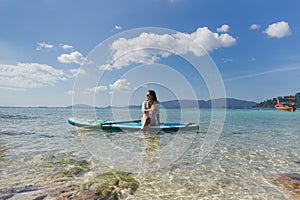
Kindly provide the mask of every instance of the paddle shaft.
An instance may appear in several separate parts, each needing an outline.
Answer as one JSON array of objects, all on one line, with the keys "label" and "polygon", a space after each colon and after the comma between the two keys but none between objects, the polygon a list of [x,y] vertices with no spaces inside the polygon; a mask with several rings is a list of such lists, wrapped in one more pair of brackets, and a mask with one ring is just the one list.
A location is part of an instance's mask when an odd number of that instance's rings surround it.
[{"label": "paddle shaft", "polygon": [[103,126],[101,125],[106,125],[119,124],[126,123],[135,122],[139,123],[137,122],[141,122],[141,120],[132,120],[128,121],[122,121],[110,122],[106,122],[99,124],[99,125]]}]

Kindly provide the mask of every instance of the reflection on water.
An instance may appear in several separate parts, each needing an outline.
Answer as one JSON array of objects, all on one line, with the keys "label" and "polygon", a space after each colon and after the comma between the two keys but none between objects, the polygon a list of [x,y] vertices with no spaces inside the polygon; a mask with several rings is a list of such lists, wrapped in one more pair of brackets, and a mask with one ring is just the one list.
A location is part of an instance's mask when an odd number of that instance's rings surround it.
[{"label": "reflection on water", "polygon": [[144,139],[143,141],[145,146],[144,147],[141,158],[141,168],[144,170],[141,170],[142,173],[146,173],[151,170],[158,169],[161,167],[159,165],[158,167],[160,157],[155,153],[164,146],[167,145],[162,143],[160,135],[153,135],[145,133],[144,134]]},{"label": "reflection on water", "polygon": [[161,141],[161,137],[160,135],[156,135],[146,134],[144,138],[145,148],[144,150],[146,154],[150,154],[160,149],[163,145],[163,143]]}]

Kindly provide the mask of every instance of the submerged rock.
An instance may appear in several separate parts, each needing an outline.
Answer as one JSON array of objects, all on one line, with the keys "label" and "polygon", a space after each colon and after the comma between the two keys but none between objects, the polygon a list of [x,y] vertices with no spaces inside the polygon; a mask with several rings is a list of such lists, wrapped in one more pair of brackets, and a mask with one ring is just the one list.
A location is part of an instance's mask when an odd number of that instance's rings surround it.
[{"label": "submerged rock", "polygon": [[77,177],[83,174],[89,170],[90,168],[88,161],[84,160],[77,160],[69,158],[65,159],[63,159],[59,161],[46,163],[46,167],[50,170],[51,169],[53,173],[51,175],[47,177],[48,183],[57,182],[65,182],[69,180],[69,179],[73,177]]},{"label": "submerged rock", "polygon": [[3,200],[9,199],[13,197],[14,195],[15,194],[12,193],[8,194],[0,195],[0,199]]},{"label": "submerged rock", "polygon": [[85,176],[86,173],[90,171],[90,163],[85,160],[79,160],[68,158],[62,159],[58,159],[54,156],[50,156],[45,159],[42,157],[35,160],[41,171],[47,171],[30,184],[22,186],[16,186],[0,189],[0,199],[7,199],[11,198],[20,199],[29,199],[40,200],[45,199],[68,200],[70,199],[79,200],[87,199],[92,200],[100,199],[111,200],[117,200],[121,198],[125,198],[133,194],[139,188],[139,183],[131,173],[115,171],[112,171],[103,173],[89,174]]},{"label": "submerged rock", "polygon": [[65,159],[55,164],[62,166],[62,176],[73,177],[71,176],[76,176],[80,175],[89,169],[89,163],[85,160],[78,161],[73,159]]},{"label": "submerged rock", "polygon": [[7,149],[5,146],[1,146],[3,147],[0,147],[0,161],[4,159],[4,157],[5,159],[4,154]]},{"label": "submerged rock", "polygon": [[38,194],[30,195],[30,199],[40,200],[45,198],[46,199],[67,200],[71,199],[76,200],[81,200],[85,199],[94,200],[117,200],[121,198],[125,198],[133,194],[137,190],[139,186],[139,182],[133,177],[131,173],[122,172],[114,171],[102,173],[97,174],[88,180],[86,181],[79,180],[75,183],[68,185],[61,186],[54,189],[40,190]]},{"label": "submerged rock", "polygon": [[23,186],[18,186],[10,188],[4,188],[0,189],[0,198],[1,200],[5,200],[13,197],[14,196],[23,195],[23,194],[37,191],[41,189],[41,187],[32,185],[27,185]]},{"label": "submerged rock", "polygon": [[30,182],[31,184],[46,185],[57,183],[65,183],[69,181],[75,177],[78,177],[90,170],[90,163],[86,160],[79,160],[72,158],[65,158],[64,159],[65,155],[54,156],[54,155],[45,155],[40,156],[38,155],[32,159],[30,165],[35,165],[35,173],[38,174],[34,181]]},{"label": "submerged rock", "polygon": [[[125,198],[126,197],[133,194],[138,189],[139,185],[138,181],[133,177],[131,173],[122,172],[114,171],[109,171],[111,172],[99,173],[94,177],[82,184],[72,185],[73,189],[78,191],[75,193],[71,193],[69,190],[67,194],[71,194],[68,198],[75,199],[95,199],[116,200],[121,197]],[[63,194],[62,193],[59,197],[66,199]]]},{"label": "submerged rock", "polygon": [[296,173],[285,173],[283,174],[279,174],[277,177],[273,178],[273,180],[275,184],[284,188],[288,190],[292,198],[296,199],[300,199],[300,174]]}]

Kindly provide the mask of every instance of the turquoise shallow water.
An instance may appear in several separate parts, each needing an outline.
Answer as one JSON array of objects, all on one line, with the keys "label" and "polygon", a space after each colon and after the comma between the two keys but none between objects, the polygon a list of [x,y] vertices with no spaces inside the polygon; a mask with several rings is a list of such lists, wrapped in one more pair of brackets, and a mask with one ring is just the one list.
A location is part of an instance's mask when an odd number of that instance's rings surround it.
[{"label": "turquoise shallow water", "polygon": [[[211,119],[211,110],[200,110],[200,118],[195,119],[196,113],[192,110],[181,111],[177,110],[164,111],[162,115],[164,119],[177,120],[183,115],[185,120],[200,121],[200,133],[184,132],[177,134],[166,133],[153,137],[146,137],[137,132],[127,133],[106,133],[95,131],[78,131],[67,123],[68,117],[72,116],[72,109],[15,108],[0,108],[0,149],[6,148],[0,155],[0,191],[18,186],[33,185],[43,185],[48,176],[60,167],[59,165],[48,165],[51,159],[71,158],[78,160],[87,160],[93,164],[89,173],[113,169],[134,172],[141,185],[134,194],[126,199],[289,199],[288,192],[272,184],[272,177],[284,173],[300,173],[300,136],[300,112],[284,113],[273,110],[227,110],[225,123],[221,134],[211,138],[207,132]],[[95,111],[85,110],[76,110],[83,116],[89,116],[92,111],[97,117],[112,118],[113,114],[109,109],[100,109]],[[129,111],[130,118],[138,118],[140,114],[140,109],[134,109]],[[128,111],[121,109],[113,113],[121,118],[127,117]],[[210,143],[209,154],[205,154],[203,148],[207,148]],[[215,110],[216,113],[223,113],[225,110]]]}]

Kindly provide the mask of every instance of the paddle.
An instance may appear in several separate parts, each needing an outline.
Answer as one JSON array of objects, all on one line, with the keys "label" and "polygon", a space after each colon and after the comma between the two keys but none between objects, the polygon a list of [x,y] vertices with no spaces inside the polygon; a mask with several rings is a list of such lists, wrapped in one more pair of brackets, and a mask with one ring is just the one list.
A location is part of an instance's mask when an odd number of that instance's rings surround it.
[{"label": "paddle", "polygon": [[99,124],[100,126],[105,125],[119,124],[126,123],[136,122],[137,123],[142,121],[140,120],[132,120],[128,121],[120,121],[106,122]]},{"label": "paddle", "polygon": [[[132,120],[128,121],[114,121],[104,122],[106,121],[99,123],[94,123],[89,126],[100,126],[105,125],[120,124],[125,123],[136,122],[137,123],[142,121],[140,120]],[[87,127],[89,127],[88,125]]]}]

